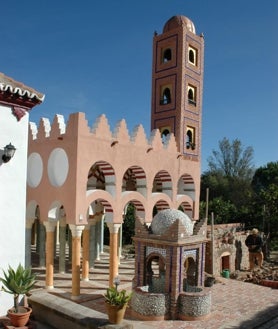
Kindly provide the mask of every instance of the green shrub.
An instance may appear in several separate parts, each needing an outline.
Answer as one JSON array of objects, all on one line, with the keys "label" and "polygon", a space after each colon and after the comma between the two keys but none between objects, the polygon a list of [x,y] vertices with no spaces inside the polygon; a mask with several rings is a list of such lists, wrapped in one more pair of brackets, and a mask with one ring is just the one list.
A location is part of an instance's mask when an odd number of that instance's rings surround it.
[{"label": "green shrub", "polygon": [[30,290],[34,287],[35,283],[36,275],[31,272],[31,268],[24,268],[20,263],[15,271],[10,265],[7,271],[2,270],[4,276],[0,278],[0,280],[3,284],[2,290],[7,293],[13,294],[14,300],[14,307],[16,313],[18,312],[19,296],[28,294]]},{"label": "green shrub", "polygon": [[133,293],[129,293],[125,290],[118,291],[117,287],[110,287],[112,288],[108,288],[105,295],[104,294],[105,300],[106,302],[112,305],[116,306],[120,306],[120,307],[128,303],[131,298],[132,294]]}]

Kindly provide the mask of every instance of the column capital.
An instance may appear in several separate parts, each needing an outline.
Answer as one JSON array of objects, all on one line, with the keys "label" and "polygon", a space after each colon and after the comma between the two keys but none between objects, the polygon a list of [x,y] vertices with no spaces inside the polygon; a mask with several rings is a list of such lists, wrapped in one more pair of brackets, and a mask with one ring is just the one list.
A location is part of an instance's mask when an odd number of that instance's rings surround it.
[{"label": "column capital", "polygon": [[83,229],[84,231],[85,226],[83,225],[79,225],[69,224],[70,229],[73,237],[81,237],[82,233]]},{"label": "column capital", "polygon": [[55,221],[50,221],[52,222],[48,221],[44,221],[43,223],[46,229],[46,232],[54,232],[56,227],[57,222]]},{"label": "column capital", "polygon": [[106,222],[108,223],[106,223],[109,229],[109,232],[112,233],[117,234],[122,224],[118,223]]}]

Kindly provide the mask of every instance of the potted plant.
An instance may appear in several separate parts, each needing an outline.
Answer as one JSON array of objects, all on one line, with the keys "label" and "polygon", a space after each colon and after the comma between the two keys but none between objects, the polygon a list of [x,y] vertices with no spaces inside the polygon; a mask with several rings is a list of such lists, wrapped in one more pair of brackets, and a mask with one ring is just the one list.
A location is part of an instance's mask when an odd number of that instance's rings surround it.
[{"label": "potted plant", "polygon": [[3,277],[0,277],[0,281],[3,283],[2,290],[5,292],[13,295],[14,301],[14,307],[8,310],[8,315],[13,326],[18,327],[25,326],[29,320],[30,315],[32,311],[31,307],[19,306],[19,295],[27,295],[34,286],[36,277],[36,275],[32,273],[31,268],[24,268],[20,263],[16,269],[13,269],[10,265],[7,271],[3,271]]},{"label": "potted plant", "polygon": [[128,293],[126,290],[118,290],[118,287],[120,283],[120,279],[117,276],[114,280],[114,286],[107,289],[106,294],[104,294],[105,301],[108,314],[108,318],[110,323],[114,324],[118,324],[122,322],[123,319],[125,314],[126,308],[127,307],[132,295],[132,293]]}]

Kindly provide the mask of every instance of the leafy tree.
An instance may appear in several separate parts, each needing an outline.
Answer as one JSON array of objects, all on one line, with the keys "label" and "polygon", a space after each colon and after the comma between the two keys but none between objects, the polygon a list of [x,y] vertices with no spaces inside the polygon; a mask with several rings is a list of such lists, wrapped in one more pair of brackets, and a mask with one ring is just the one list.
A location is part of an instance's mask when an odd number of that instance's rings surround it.
[{"label": "leafy tree", "polygon": [[265,166],[258,168],[255,173],[252,182],[252,186],[254,190],[255,195],[254,196],[254,208],[257,209],[257,216],[253,216],[258,220],[260,217],[260,223],[263,230],[270,233],[272,238],[278,238],[278,162],[270,162]]},{"label": "leafy tree", "polygon": [[123,230],[122,239],[123,245],[132,244],[132,238],[135,234],[135,206],[131,203],[130,203],[127,208],[126,213],[124,219],[123,226]]},{"label": "leafy tree", "polygon": [[278,185],[278,161],[276,162],[271,162],[269,163],[265,166],[258,168],[255,172],[254,176],[252,180],[252,186],[255,192],[258,193],[262,190],[263,190],[267,189],[269,185],[273,184]]},{"label": "leafy tree", "polygon": [[[253,192],[252,193],[251,182],[252,176],[254,172],[253,161],[253,150],[251,146],[244,149],[240,141],[237,139],[231,142],[226,138],[225,138],[219,142],[219,151],[213,150],[212,155],[208,159],[208,164],[209,170],[204,173],[201,178],[201,193],[200,200],[205,202],[207,188],[209,188],[209,212],[214,212],[215,216],[215,221],[218,223],[224,223],[238,221],[242,222],[249,218],[249,205],[251,204]],[[200,211],[202,212],[202,207]]]},{"label": "leafy tree", "polygon": [[[131,202],[127,207],[126,212],[122,226],[122,242],[123,246],[125,245],[132,244],[132,238],[135,234],[135,207]],[[104,243],[105,245],[109,245],[109,238],[110,232],[109,234],[109,229],[106,223],[104,225]]]},{"label": "leafy tree", "polygon": [[[264,204],[264,221],[265,231],[269,233],[272,244],[273,249],[278,250],[278,185],[276,184],[270,184],[267,189],[263,189],[260,194],[261,199]],[[275,243],[274,245],[274,241],[276,241]]]},{"label": "leafy tree", "polygon": [[[209,202],[209,208],[210,212],[208,220],[208,224],[209,222],[210,224],[211,220],[210,214],[214,212],[214,223],[216,224],[220,224],[232,222],[236,217],[236,212],[237,214],[236,207],[229,201],[224,201],[220,196],[219,198],[215,198]],[[205,202],[201,202],[200,205],[200,213],[202,217],[205,217],[205,210],[206,206]]]},{"label": "leafy tree", "polygon": [[206,171],[201,177],[201,197],[200,195],[201,200],[205,200],[206,198],[206,192],[208,187],[209,189],[209,195],[210,199],[212,199],[220,196],[224,199],[228,199],[229,189],[229,182],[227,178],[218,172],[214,172]]},{"label": "leafy tree", "polygon": [[266,189],[261,190],[260,195],[261,199],[265,206],[264,209],[265,213],[266,211],[266,215],[268,218],[272,218],[270,217],[277,219],[278,217],[278,185],[274,184],[270,184],[268,188]]},{"label": "leafy tree", "polygon": [[224,176],[219,173],[215,173],[207,172],[201,176],[201,193],[200,200],[206,200],[206,189],[209,188],[209,199],[211,200],[221,197],[224,201],[229,201],[235,205],[237,209],[241,209],[241,208],[246,206],[246,203],[249,203],[252,196],[252,189],[249,180],[238,177],[230,177]]},{"label": "leafy tree", "polygon": [[236,139],[231,142],[226,138],[223,138],[219,143],[219,151],[213,150],[212,155],[208,159],[208,165],[210,169],[210,172],[223,174],[221,176],[232,177],[238,177],[242,178],[251,179],[254,173],[253,160],[253,148],[250,146],[244,149],[240,140]]}]

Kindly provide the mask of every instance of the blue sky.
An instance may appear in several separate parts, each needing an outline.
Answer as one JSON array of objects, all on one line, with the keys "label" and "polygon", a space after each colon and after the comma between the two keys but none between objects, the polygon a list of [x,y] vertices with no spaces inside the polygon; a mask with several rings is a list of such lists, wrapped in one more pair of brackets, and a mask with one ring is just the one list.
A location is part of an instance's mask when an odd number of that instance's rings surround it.
[{"label": "blue sky", "polygon": [[202,153],[202,169],[207,170],[207,159],[214,149],[218,149],[218,142],[226,137],[232,141],[236,138],[240,139],[244,147],[252,146],[254,150],[254,166],[265,166],[269,161],[278,161],[278,33],[278,1],[238,0],[231,1],[215,0],[143,0],[139,1],[125,0],[114,1],[74,0],[28,0],[12,2],[1,2],[0,36],[1,40],[1,72],[36,89],[46,95],[45,102],[31,111],[30,120],[38,123],[41,117],[49,118],[52,123],[55,114],[62,114],[67,122],[69,113],[85,112],[90,127],[103,112],[107,117],[112,131],[118,121],[125,118],[130,133],[137,124],[142,124],[148,136],[150,129],[152,44],[154,30],[161,34],[164,25],[168,19],[175,15],[183,15],[188,17],[194,22],[197,34],[205,33],[205,70],[203,106]]}]

